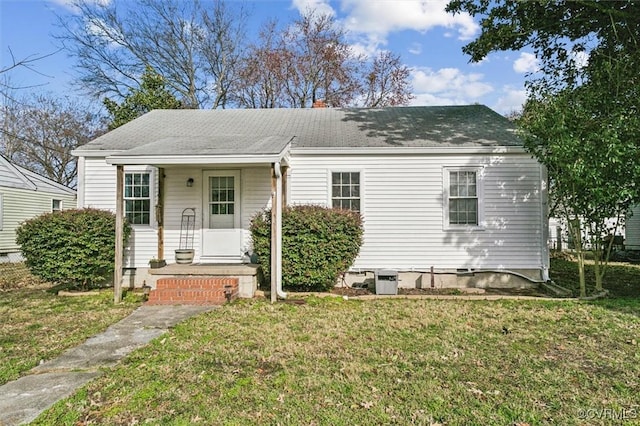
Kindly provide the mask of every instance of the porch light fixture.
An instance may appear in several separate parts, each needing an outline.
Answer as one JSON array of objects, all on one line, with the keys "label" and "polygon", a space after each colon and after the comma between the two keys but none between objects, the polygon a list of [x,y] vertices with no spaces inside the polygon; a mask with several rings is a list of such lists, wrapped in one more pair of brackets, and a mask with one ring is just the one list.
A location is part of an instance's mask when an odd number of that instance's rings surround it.
[{"label": "porch light fixture", "polygon": [[188,178],[186,182],[186,186],[189,187],[193,187],[194,181],[194,179],[192,178]]}]

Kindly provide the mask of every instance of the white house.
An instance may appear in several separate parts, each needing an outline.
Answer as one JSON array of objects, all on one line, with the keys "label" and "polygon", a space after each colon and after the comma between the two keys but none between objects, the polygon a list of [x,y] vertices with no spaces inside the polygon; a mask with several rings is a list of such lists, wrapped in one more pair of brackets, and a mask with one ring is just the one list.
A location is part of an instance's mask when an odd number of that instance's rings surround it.
[{"label": "white house", "polygon": [[[133,224],[133,235],[125,251],[124,268],[136,285],[154,280],[146,273],[150,258],[161,257],[172,263],[173,250],[180,248],[181,216],[186,207],[195,209],[194,264],[242,264],[251,250],[249,227],[252,216],[278,200],[274,214],[279,216],[282,205],[313,203],[359,210],[364,218],[364,244],[350,271],[349,283],[367,278],[377,269],[394,269],[400,273],[400,286],[450,286],[495,285],[545,281],[548,277],[546,176],[544,168],[524,150],[509,121],[483,105],[437,107],[401,107],[378,109],[155,110],[78,148],[74,153],[79,157],[78,206],[116,210],[119,191],[124,216]],[[275,228],[273,243],[277,249],[279,231]],[[121,184],[115,183],[120,169]]]},{"label": "white house", "polygon": [[0,261],[15,260],[20,260],[19,247],[16,242],[16,229],[23,221],[44,213],[65,209],[76,208],[76,192],[72,189],[30,171],[11,162],[0,154]]}]

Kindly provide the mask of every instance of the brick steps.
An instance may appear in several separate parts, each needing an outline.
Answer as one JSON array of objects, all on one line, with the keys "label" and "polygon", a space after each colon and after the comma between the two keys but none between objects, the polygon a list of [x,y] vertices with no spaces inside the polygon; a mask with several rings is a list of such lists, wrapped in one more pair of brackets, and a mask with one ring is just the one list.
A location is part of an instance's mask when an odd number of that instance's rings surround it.
[{"label": "brick steps", "polygon": [[239,287],[238,278],[220,277],[168,277],[159,279],[156,284],[156,288],[150,292],[147,304],[156,305],[184,304],[193,305],[211,304],[216,305],[220,305],[228,302],[227,293],[230,292],[229,300],[234,300],[238,297]]}]

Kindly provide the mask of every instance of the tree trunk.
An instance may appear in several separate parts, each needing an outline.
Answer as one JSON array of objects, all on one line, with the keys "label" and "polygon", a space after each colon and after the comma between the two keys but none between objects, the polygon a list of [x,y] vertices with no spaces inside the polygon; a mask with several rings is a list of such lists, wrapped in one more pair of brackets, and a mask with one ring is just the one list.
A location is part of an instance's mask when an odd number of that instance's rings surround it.
[{"label": "tree trunk", "polygon": [[583,247],[583,243],[581,233],[580,219],[573,219],[567,218],[570,233],[573,237],[576,254],[578,261],[580,293],[580,297],[586,297],[585,263],[585,255]]}]

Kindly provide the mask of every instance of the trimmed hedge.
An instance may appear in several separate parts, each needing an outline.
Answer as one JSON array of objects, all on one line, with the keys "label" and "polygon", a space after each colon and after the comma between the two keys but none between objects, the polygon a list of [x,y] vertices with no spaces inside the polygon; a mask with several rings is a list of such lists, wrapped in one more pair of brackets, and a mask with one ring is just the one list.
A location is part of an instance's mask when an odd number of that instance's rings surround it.
[{"label": "trimmed hedge", "polygon": [[[84,289],[101,285],[113,273],[115,253],[115,215],[108,211],[93,209],[77,209],[44,214],[24,222],[17,230],[17,241],[26,260],[26,264],[32,274],[46,281]],[[130,232],[130,226],[125,222],[124,233],[124,240],[126,244]]]},{"label": "trimmed hedge", "polygon": [[[340,273],[346,272],[353,263],[359,252],[363,239],[362,215],[354,211],[334,209],[312,205],[290,206],[283,210],[282,221],[282,269],[283,287],[291,290],[304,291],[327,291],[335,285]],[[251,228],[254,250],[262,267],[266,282],[270,282],[271,211],[267,210],[258,214],[252,219]]]}]

